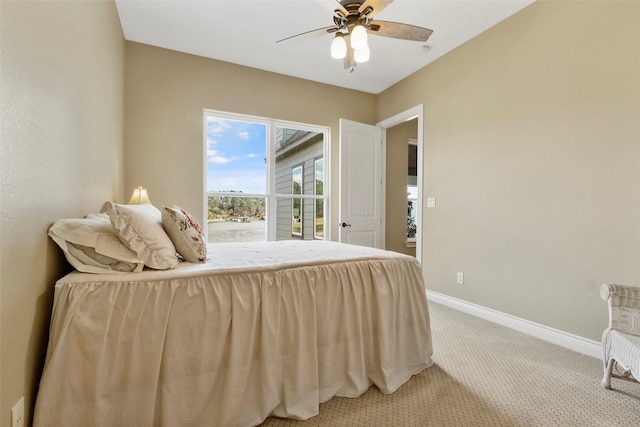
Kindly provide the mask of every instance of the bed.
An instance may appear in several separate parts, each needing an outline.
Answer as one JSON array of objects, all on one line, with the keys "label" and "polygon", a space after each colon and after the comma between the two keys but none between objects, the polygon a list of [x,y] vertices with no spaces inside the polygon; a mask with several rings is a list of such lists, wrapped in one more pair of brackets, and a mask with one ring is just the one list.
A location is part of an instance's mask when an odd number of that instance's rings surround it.
[{"label": "bed", "polygon": [[205,263],[180,262],[173,270],[153,270],[115,275],[72,272],[56,282],[48,348],[35,408],[34,426],[252,426],[262,423],[268,416],[307,419],[319,413],[319,404],[335,396],[358,397],[373,384],[384,393],[392,393],[413,376],[431,365],[432,350],[428,309],[421,270],[416,258],[388,251],[324,241],[282,241],[278,242],[209,244]]}]

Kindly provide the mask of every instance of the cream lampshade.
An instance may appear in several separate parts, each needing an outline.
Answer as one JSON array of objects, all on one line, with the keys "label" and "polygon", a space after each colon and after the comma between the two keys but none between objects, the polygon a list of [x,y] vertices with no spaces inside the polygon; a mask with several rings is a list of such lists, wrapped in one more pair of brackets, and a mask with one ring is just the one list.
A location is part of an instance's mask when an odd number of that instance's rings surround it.
[{"label": "cream lampshade", "polygon": [[135,189],[134,190],[132,195],[128,203],[129,204],[151,204],[150,200],[148,196],[147,190],[141,186],[140,186]]},{"label": "cream lampshade", "polygon": [[368,45],[367,40],[368,42],[367,32],[363,25],[357,25],[351,30],[350,39],[350,43],[352,48],[356,50],[363,48]]},{"label": "cream lampshade", "polygon": [[347,48],[346,43],[344,37],[342,33],[338,32],[335,36],[333,41],[331,45],[331,56],[336,59],[341,59],[345,57],[347,53]]},{"label": "cream lampshade", "polygon": [[354,49],[354,58],[357,63],[361,63],[366,62],[369,60],[370,56],[370,50],[367,44],[366,46],[356,49]]}]

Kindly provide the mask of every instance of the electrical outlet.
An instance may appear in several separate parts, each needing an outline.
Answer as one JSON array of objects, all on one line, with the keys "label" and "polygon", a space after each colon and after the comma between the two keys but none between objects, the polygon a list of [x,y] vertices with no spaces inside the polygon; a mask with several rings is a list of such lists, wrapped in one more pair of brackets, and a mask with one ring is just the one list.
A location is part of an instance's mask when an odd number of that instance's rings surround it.
[{"label": "electrical outlet", "polygon": [[428,197],[427,200],[427,207],[430,208],[435,208],[436,206],[436,198],[434,197]]},{"label": "electrical outlet", "polygon": [[460,272],[457,272],[457,283],[460,284],[464,284],[464,273]]},{"label": "electrical outlet", "polygon": [[11,410],[12,427],[24,427],[24,397],[21,397],[20,399],[14,406]]}]

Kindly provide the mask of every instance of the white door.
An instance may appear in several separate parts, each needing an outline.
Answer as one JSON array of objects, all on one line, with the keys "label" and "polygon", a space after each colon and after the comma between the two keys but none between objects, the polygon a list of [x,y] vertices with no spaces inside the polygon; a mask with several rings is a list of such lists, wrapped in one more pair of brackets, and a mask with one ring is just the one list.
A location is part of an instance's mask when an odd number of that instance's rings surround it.
[{"label": "white door", "polygon": [[340,169],[339,242],[379,248],[384,248],[383,208],[384,204],[382,141],[382,128],[343,119],[340,119]]}]

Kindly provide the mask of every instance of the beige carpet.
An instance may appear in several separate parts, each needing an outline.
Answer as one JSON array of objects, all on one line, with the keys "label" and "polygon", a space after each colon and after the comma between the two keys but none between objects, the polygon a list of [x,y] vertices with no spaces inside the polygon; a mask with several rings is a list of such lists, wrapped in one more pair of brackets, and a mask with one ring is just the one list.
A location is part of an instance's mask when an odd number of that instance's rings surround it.
[{"label": "beige carpet", "polygon": [[435,303],[430,303],[434,356],[434,365],[411,379],[392,395],[384,395],[373,386],[359,399],[335,398],[321,405],[319,415],[308,420],[298,421],[270,417],[262,426],[296,426],[300,427],[321,426],[524,426],[640,426],[640,384],[613,378],[612,383],[613,390],[607,391],[600,386],[603,370],[601,361]]}]

